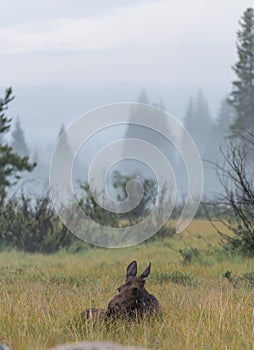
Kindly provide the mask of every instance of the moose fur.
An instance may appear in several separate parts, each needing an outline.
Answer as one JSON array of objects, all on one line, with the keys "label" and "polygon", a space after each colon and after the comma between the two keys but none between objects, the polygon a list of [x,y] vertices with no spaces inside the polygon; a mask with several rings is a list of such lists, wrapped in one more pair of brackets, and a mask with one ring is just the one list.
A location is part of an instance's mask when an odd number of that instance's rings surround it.
[{"label": "moose fur", "polygon": [[102,309],[90,308],[85,310],[82,314],[82,318],[88,319],[93,321],[102,320],[106,321],[119,319],[138,320],[146,316],[154,316],[161,317],[162,313],[160,305],[157,299],[154,295],[148,293],[145,287],[145,283],[151,271],[151,262],[146,268],[140,276],[137,276],[137,261],[133,261],[127,266],[126,273],[126,281],[118,289],[118,293],[109,301],[107,309]]}]

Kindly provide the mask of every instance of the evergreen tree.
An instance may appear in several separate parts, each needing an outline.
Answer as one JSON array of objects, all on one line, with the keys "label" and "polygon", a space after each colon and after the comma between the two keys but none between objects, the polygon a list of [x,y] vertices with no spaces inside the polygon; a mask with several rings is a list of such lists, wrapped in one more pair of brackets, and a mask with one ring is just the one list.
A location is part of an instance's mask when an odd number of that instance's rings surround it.
[{"label": "evergreen tree", "polygon": [[148,99],[147,94],[144,88],[143,87],[138,98],[137,102],[147,104],[149,103]]},{"label": "evergreen tree", "polygon": [[196,122],[195,117],[194,102],[192,96],[189,100],[186,110],[184,119],[183,120],[184,125],[187,131],[192,135],[196,134],[195,133]]},{"label": "evergreen tree", "polygon": [[206,157],[210,161],[218,163],[223,159],[220,149],[223,149],[225,145],[227,137],[230,135],[230,126],[234,123],[235,117],[235,113],[233,107],[229,103],[228,98],[226,98],[221,101],[221,104],[218,115],[212,128],[208,139]]},{"label": "evergreen tree", "polygon": [[[14,184],[16,180],[20,178],[20,173],[25,170],[28,171],[32,171],[35,166],[35,164],[30,163],[27,156],[23,157],[14,152],[11,146],[6,143],[2,142],[0,144],[0,196],[2,201],[6,196],[7,192],[7,188]],[[0,99],[0,135],[2,136],[7,133],[10,129],[11,125],[11,118],[6,116],[6,112],[9,104],[13,99],[12,93],[12,89],[8,88],[5,93],[4,97]]]},{"label": "evergreen tree", "polygon": [[166,108],[164,102],[162,98],[160,98],[158,103],[156,102],[153,103],[153,106],[156,107],[160,108],[161,110],[166,111]]},{"label": "evergreen tree", "polygon": [[240,28],[236,35],[238,40],[237,45],[238,61],[233,68],[237,78],[233,83],[233,85],[229,101],[236,111],[236,119],[232,126],[233,133],[237,135],[240,131],[245,129],[254,132],[254,8],[248,8],[244,13],[240,22]]},{"label": "evergreen tree", "polygon": [[221,141],[222,141],[226,138],[225,137],[229,136],[230,130],[230,126],[234,123],[235,119],[235,114],[234,110],[230,104],[229,103],[227,98],[226,98],[222,100],[219,112],[217,117],[215,121],[215,124],[213,129],[217,139]]},{"label": "evergreen tree", "polygon": [[[154,122],[155,127],[159,123],[163,130],[167,131],[170,127],[167,118],[157,118],[161,114],[152,107],[148,108],[138,105],[131,108],[129,121],[130,123],[127,127],[125,135],[125,138],[136,138],[140,140],[143,140],[153,145],[163,152],[166,157],[168,158],[174,168],[173,164],[175,161],[175,150],[173,146],[159,133],[152,128],[143,127],[142,123],[146,124],[146,120],[150,118],[155,121]],[[145,169],[143,164],[132,161],[128,161],[128,165],[123,166],[124,172],[130,175],[134,173],[138,174],[142,174],[143,177],[147,179],[153,177],[152,172]],[[149,104],[149,100],[146,93],[144,87],[138,97],[137,102],[142,103]],[[158,104],[153,104],[154,107],[158,107],[163,110],[166,110],[162,99],[160,99]],[[127,150],[126,146],[123,146],[123,151]],[[139,122],[141,125],[134,125]],[[123,172],[121,168],[119,171]]]},{"label": "evergreen tree", "polygon": [[196,139],[197,145],[202,155],[204,156],[206,149],[207,145],[207,141],[210,133],[213,126],[213,122],[209,108],[207,102],[204,97],[201,91],[198,94],[196,102],[196,114],[197,122]]},{"label": "evergreen tree", "polygon": [[65,133],[65,129],[64,125],[61,125],[60,130],[58,136],[58,141],[61,137],[65,138],[63,140],[61,151],[61,157],[63,161],[64,162],[73,158],[73,153],[67,137]]},{"label": "evergreen tree", "polygon": [[196,100],[190,99],[186,110],[186,114],[183,120],[185,128],[189,132],[197,146],[202,157],[204,156],[207,144],[207,140],[213,126],[213,121],[209,109],[208,105],[201,91],[197,94]]},{"label": "evergreen tree", "polygon": [[26,143],[23,129],[21,127],[20,121],[18,117],[15,124],[15,127],[12,133],[12,139],[11,146],[15,153],[16,152],[18,155],[23,156],[27,156],[29,155],[29,151]]},{"label": "evergreen tree", "polygon": [[[209,139],[209,136],[213,127],[213,121],[209,109],[208,105],[201,91],[199,91],[195,99],[190,99],[187,107],[185,116],[183,120],[185,128],[190,134],[197,147],[200,154],[202,160],[207,159],[207,147]],[[208,176],[207,171],[204,163],[204,176],[205,180],[204,185],[204,189],[208,191]],[[184,185],[186,178],[181,180]],[[186,140],[182,139],[183,146]],[[181,171],[178,172],[181,173]]]}]

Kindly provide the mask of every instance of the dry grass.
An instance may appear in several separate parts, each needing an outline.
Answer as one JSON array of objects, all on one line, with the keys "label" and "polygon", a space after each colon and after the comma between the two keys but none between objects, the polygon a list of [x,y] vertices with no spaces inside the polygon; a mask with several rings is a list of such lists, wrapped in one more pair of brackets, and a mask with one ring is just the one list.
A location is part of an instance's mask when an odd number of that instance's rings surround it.
[{"label": "dry grass", "polygon": [[[13,350],[34,349],[45,349],[60,342],[90,341],[95,340],[113,341],[124,344],[145,346],[156,349],[254,349],[253,315],[254,301],[254,290],[243,288],[234,289],[222,276],[226,269],[235,272],[254,271],[253,261],[249,259],[228,259],[212,250],[218,239],[209,224],[204,221],[196,221],[181,235],[163,242],[158,242],[117,250],[95,249],[81,255],[59,254],[55,256],[29,255],[18,253],[0,253],[0,341],[8,344]],[[145,320],[138,324],[117,323],[113,325],[98,324],[94,325],[80,323],[79,314],[86,307],[106,307],[108,301],[116,292],[118,286],[123,282],[126,265],[133,259],[138,260],[141,270],[152,260],[152,271],[147,283],[147,289],[156,295],[160,301],[164,312],[163,320],[153,322]],[[178,250],[191,246],[197,247],[204,253],[201,260],[188,265],[183,265]],[[196,282],[193,286],[173,283],[166,277],[174,271],[190,274]]]}]

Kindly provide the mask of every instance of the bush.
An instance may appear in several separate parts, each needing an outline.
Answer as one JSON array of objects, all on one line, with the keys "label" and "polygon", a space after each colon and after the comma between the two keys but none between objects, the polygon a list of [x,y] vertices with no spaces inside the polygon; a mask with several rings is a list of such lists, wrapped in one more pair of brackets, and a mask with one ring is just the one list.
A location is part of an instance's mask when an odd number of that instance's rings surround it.
[{"label": "bush", "polygon": [[0,237],[0,245],[2,248],[11,247],[24,251],[29,252],[53,253],[64,248],[70,248],[75,242],[76,246],[76,252],[86,245],[73,235],[63,224],[58,218],[48,196],[37,198],[34,202],[30,199],[22,195],[21,198],[11,198],[2,205],[0,213],[0,224],[1,228]]},{"label": "bush", "polygon": [[152,243],[150,242],[165,240],[163,239],[167,238],[175,236],[176,232],[174,227],[169,227],[165,225],[162,228],[151,237],[144,242],[147,243]]},{"label": "bush", "polygon": [[222,187],[222,191],[216,197],[213,203],[210,203],[214,210],[216,218],[219,222],[224,224],[225,226],[231,233],[227,234],[217,227],[214,220],[208,215],[211,223],[220,235],[222,246],[227,250],[249,256],[254,256],[254,194],[253,171],[254,137],[253,133],[243,130],[241,135],[244,141],[243,143],[235,142],[229,142],[227,151],[222,153],[224,160],[223,166],[214,163],[214,165]]},{"label": "bush", "polygon": [[192,248],[186,249],[180,249],[179,252],[181,255],[183,264],[187,265],[193,262],[193,260],[197,260],[199,258],[200,254],[199,250],[196,248],[190,247]]},{"label": "bush", "polygon": [[169,281],[173,283],[182,285],[187,286],[195,286],[197,285],[197,281],[195,277],[194,277],[189,273],[182,272],[178,271],[170,272],[172,273],[163,272],[159,272],[157,271],[154,276],[155,279],[160,283],[167,282]]}]

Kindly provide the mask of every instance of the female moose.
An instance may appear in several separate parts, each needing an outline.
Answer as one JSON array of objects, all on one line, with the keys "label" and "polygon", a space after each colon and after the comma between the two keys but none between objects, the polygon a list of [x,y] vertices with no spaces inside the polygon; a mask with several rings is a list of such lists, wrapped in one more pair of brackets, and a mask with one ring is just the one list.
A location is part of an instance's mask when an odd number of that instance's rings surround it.
[{"label": "female moose", "polygon": [[118,289],[118,293],[109,301],[107,310],[103,309],[86,309],[82,315],[87,319],[96,320],[100,319],[106,321],[119,319],[119,318],[131,320],[138,320],[146,316],[152,316],[161,317],[162,313],[160,305],[157,299],[154,295],[148,293],[145,287],[145,283],[151,271],[151,262],[146,268],[140,276],[137,276],[137,261],[132,261],[128,266],[126,272],[126,281]]}]

